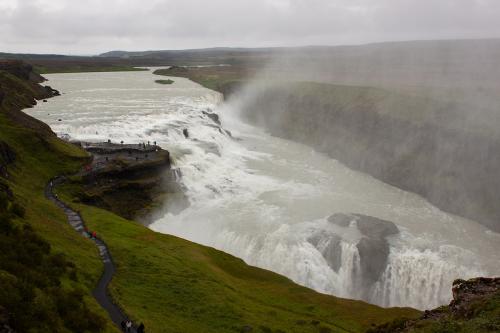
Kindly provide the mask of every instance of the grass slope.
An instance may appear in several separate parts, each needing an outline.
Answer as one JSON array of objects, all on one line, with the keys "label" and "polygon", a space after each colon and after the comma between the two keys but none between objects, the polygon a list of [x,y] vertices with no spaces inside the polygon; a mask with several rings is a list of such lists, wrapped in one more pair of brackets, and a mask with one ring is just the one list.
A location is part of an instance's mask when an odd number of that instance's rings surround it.
[{"label": "grass slope", "polygon": [[[154,332],[239,332],[252,327],[254,332],[362,332],[373,324],[404,316],[414,317],[418,312],[411,309],[384,309],[358,301],[347,300],[321,294],[295,284],[283,276],[247,265],[241,260],[225,253],[172,236],[156,233],[141,225],[121,218],[105,210],[74,203],[73,204],[82,214],[90,229],[95,230],[108,244],[117,267],[117,274],[111,285],[111,293],[121,306],[138,321],[143,321],[148,329]],[[67,200],[73,199],[80,189],[73,185],[64,185],[59,195]]]}]

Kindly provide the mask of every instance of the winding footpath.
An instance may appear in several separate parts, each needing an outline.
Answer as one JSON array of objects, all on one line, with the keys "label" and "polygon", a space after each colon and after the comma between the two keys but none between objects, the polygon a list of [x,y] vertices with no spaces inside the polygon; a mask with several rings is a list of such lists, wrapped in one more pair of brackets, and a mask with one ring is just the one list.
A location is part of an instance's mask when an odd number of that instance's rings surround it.
[{"label": "winding footpath", "polygon": [[[53,192],[54,187],[64,182],[64,179],[59,177],[49,182],[45,190],[46,197],[53,202],[64,211],[68,219],[69,224],[79,233],[84,237],[89,238],[94,241],[99,251],[100,256],[104,266],[104,271],[96,287],[93,292],[93,296],[97,301],[107,312],[114,323],[121,329],[121,323],[130,319],[123,313],[119,307],[113,303],[107,291],[107,288],[115,273],[116,268],[113,262],[108,248],[104,242],[98,238],[92,238],[86,230],[84,222],[80,214],[74,211],[56,196]],[[136,333],[136,328],[132,327],[131,333]]]}]

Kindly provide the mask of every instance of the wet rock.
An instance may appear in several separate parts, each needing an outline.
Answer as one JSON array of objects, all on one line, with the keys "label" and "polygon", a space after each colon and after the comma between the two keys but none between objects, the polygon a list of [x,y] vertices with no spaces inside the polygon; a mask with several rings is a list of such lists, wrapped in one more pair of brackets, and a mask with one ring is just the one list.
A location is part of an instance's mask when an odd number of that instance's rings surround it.
[{"label": "wet rock", "polygon": [[[365,285],[371,285],[377,281],[386,268],[390,247],[386,237],[397,234],[399,231],[396,225],[392,222],[361,214],[346,214],[338,213],[328,217],[328,222],[343,227],[347,227],[354,221],[362,237],[356,245],[360,258],[361,274]],[[334,261],[338,259],[332,255],[334,253],[329,253],[329,259]],[[331,247],[327,250],[332,251],[339,251],[337,244],[337,248]]]},{"label": "wet rock", "polygon": [[365,215],[357,214],[353,214],[356,218],[357,226],[361,233],[366,236],[372,238],[383,238],[392,235],[397,234],[399,231],[395,224],[392,222]]},{"label": "wet rock", "polygon": [[348,227],[350,223],[354,220],[355,220],[355,216],[353,215],[347,214],[337,213],[332,215],[326,220],[331,223],[335,224],[342,227]]},{"label": "wet rock", "polygon": [[360,257],[360,263],[363,280],[370,284],[375,283],[380,277],[386,268],[389,251],[389,246],[386,240],[380,239],[362,238],[357,245],[358,252]]},{"label": "wet rock", "polygon": [[341,263],[342,254],[341,239],[338,235],[332,234],[325,232],[320,232],[308,238],[308,242],[318,249],[322,255],[325,259],[329,267],[338,272],[341,266],[342,262]]},{"label": "wet rock", "polygon": [[210,113],[205,111],[203,111],[203,114],[207,115],[210,119],[218,125],[220,126],[221,124],[220,119],[218,115],[214,113]]},{"label": "wet rock", "polygon": [[387,261],[390,251],[389,244],[386,237],[392,235],[397,234],[399,231],[395,224],[389,221],[382,220],[374,217],[364,215],[356,214],[355,215],[357,226],[363,237],[357,245],[358,250],[360,257],[360,262],[363,278],[366,282],[371,283],[376,282],[384,271],[387,265]]}]

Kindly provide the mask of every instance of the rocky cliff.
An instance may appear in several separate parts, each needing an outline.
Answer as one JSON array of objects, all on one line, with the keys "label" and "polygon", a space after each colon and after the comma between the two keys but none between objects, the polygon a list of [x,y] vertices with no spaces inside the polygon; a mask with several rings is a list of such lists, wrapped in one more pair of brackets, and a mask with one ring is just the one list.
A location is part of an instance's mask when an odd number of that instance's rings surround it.
[{"label": "rocky cliff", "polygon": [[495,128],[498,119],[491,119],[488,124],[466,120],[474,115],[480,118],[479,111],[472,109],[460,110],[463,106],[413,95],[373,88],[310,83],[265,85],[246,92],[242,99],[243,116],[250,122],[267,129],[274,135],[307,144],[353,168],[367,173],[387,183],[421,195],[443,210],[475,220],[496,231],[500,231],[500,168],[500,136]]},{"label": "rocky cliff", "polygon": [[187,205],[187,200],[184,196],[182,190],[176,180],[176,174],[171,168],[170,156],[169,152],[155,145],[137,144],[91,143],[78,142],[77,144],[91,154],[92,159],[80,173],[83,189],[84,190],[74,194],[84,203],[94,205],[111,211],[127,219],[135,219],[147,223],[151,214],[156,210],[162,207],[165,202],[176,201],[176,207]]},{"label": "rocky cliff", "polygon": [[39,84],[46,79],[33,72],[32,66],[23,62],[15,60],[0,60],[0,106],[3,106],[2,111],[5,114],[15,123],[34,130],[39,134],[50,135],[54,135],[49,126],[27,115],[19,110],[35,106],[37,100],[44,99],[59,95],[59,92],[49,86],[43,86]]},{"label": "rocky cliff", "polygon": [[418,319],[414,320],[399,320],[368,330],[368,333],[442,332],[467,333],[496,332],[500,332],[500,278],[476,278],[467,281],[463,280],[456,280],[453,284],[453,299],[448,306],[444,306],[433,310],[427,311]]}]

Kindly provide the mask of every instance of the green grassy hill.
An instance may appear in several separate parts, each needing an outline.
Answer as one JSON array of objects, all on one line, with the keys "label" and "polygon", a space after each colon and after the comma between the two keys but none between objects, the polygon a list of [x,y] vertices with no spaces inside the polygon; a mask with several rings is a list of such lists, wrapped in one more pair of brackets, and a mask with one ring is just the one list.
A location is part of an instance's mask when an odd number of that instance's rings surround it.
[{"label": "green grassy hill", "polygon": [[[117,274],[111,283],[111,296],[135,320],[144,322],[148,332],[360,332],[370,327],[403,316],[414,317],[420,313],[411,309],[384,309],[358,301],[347,300],[320,294],[300,286],[277,274],[249,266],[239,259],[219,251],[171,236],[156,233],[141,225],[121,218],[110,212],[78,203],[79,186],[73,184],[58,188],[60,196],[80,211],[90,228],[106,241],[117,267]],[[0,71],[1,102],[0,113],[0,192],[4,193],[5,213],[17,228],[29,224],[41,241],[50,244],[50,252],[44,256],[62,255],[69,262],[67,271],[58,272],[57,278],[63,295],[72,295],[81,300],[75,304],[73,296],[65,298],[87,322],[96,323],[99,327],[71,326],[71,316],[52,293],[39,286],[33,289],[39,297],[18,300],[15,304],[18,309],[44,301],[55,321],[49,317],[40,319],[35,312],[27,315],[33,320],[31,332],[47,332],[47,326],[36,326],[53,322],[52,332],[118,331],[90,295],[103,267],[94,244],[74,231],[67,222],[63,212],[44,197],[44,187],[55,175],[75,173],[89,158],[85,152],[56,138],[45,125],[23,114],[19,110],[33,104],[33,98],[47,97],[34,82]],[[0,324],[6,323],[17,327],[13,302],[0,292]],[[22,277],[0,264],[0,280],[21,281]],[[22,208],[14,210],[14,203]],[[24,210],[23,214],[15,214],[19,210]],[[21,247],[31,249],[27,243]]]}]

